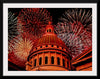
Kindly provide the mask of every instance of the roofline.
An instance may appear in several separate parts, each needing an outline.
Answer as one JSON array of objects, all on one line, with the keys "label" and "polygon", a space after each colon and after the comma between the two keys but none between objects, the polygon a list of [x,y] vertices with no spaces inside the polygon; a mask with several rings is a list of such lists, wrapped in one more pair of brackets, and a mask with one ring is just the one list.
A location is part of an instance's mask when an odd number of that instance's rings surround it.
[{"label": "roofline", "polygon": [[85,61],[92,58],[92,56],[91,56],[84,58],[84,59],[72,62],[72,65],[74,65],[81,62]]},{"label": "roofline", "polygon": [[73,61],[77,59],[77,60],[81,58],[81,56],[82,58],[84,54],[85,55],[91,52],[92,51],[92,47],[88,48],[90,49],[84,51],[80,54],[71,60]]}]

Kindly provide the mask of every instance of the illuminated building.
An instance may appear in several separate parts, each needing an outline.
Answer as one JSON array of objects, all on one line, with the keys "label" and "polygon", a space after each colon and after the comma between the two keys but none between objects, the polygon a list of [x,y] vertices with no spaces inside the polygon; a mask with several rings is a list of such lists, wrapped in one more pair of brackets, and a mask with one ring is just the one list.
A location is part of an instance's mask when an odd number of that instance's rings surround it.
[{"label": "illuminated building", "polygon": [[24,69],[28,71],[92,71],[92,47],[91,47],[86,51],[85,51],[76,57],[72,59],[72,58],[69,51],[70,51],[66,46],[64,42],[59,38],[57,36],[54,32],[54,29],[50,22],[49,23],[46,27],[46,29],[45,33],[41,38],[37,39],[33,45],[32,50],[31,50],[29,55],[27,59],[27,61],[25,65],[26,65],[26,68],[23,69],[19,67],[12,62],[11,62],[9,58],[8,60],[8,64],[9,68],[7,69],[12,70],[24,70]]},{"label": "illuminated building", "polygon": [[26,70],[31,71],[35,71],[37,70],[44,71],[48,70],[46,71],[67,71],[71,70],[71,61],[70,63],[71,58],[70,53],[67,51],[69,51],[68,49],[62,40],[58,38],[56,34],[54,33],[54,29],[52,25],[50,23],[49,21],[49,23],[46,27],[46,31],[44,35],[42,37],[37,40],[36,41],[32,48],[31,52],[30,50],[30,55],[28,57],[28,61],[26,63]]}]

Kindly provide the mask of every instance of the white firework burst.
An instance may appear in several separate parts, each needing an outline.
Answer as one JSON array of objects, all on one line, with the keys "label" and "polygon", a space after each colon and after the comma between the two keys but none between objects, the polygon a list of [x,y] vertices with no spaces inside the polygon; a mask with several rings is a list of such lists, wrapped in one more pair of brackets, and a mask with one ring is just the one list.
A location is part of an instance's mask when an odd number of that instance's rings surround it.
[{"label": "white firework burst", "polygon": [[67,23],[58,23],[56,27],[55,26],[55,30],[56,32],[58,37],[62,39],[62,41],[64,41],[66,45],[70,50],[72,54],[73,58],[74,57],[78,55],[83,52],[83,51],[88,49],[88,48],[92,46],[92,37],[91,33],[85,30],[83,26],[81,26],[80,22],[79,25],[75,24]]},{"label": "white firework burst", "polygon": [[[13,41],[14,41],[13,38],[15,38],[19,33],[17,28],[17,18],[14,13],[11,12],[8,12],[8,50],[10,52],[13,50]],[[12,41],[13,40],[13,41]]]},{"label": "white firework burst", "polygon": [[32,47],[34,42],[26,38],[18,37],[17,36],[16,41],[14,47],[14,54],[18,59],[19,57],[20,61],[26,61],[30,51]]}]

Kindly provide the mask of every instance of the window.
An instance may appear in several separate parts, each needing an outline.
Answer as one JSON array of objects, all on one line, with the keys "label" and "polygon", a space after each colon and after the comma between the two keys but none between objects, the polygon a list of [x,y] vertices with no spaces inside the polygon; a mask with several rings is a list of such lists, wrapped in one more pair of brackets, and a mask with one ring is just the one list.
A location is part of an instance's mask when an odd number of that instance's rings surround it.
[{"label": "window", "polygon": [[60,65],[60,59],[61,58],[57,57],[57,64]]},{"label": "window", "polygon": [[48,33],[48,30],[47,31]]},{"label": "window", "polygon": [[40,57],[39,60],[39,65],[43,64],[42,63],[42,57]]},{"label": "window", "polygon": [[63,58],[63,65],[65,68],[65,60]]},{"label": "window", "polygon": [[69,69],[69,62],[67,60],[67,66]]},{"label": "window", "polygon": [[48,57],[46,55],[45,60],[45,64],[49,63],[48,62]]},{"label": "window", "polygon": [[48,29],[47,32],[51,32],[51,29]]},{"label": "window", "polygon": [[45,46],[48,47],[48,45]]},{"label": "window", "polygon": [[53,47],[53,45],[50,46]]},{"label": "window", "polygon": [[49,32],[51,32],[51,29],[49,29]]},{"label": "window", "polygon": [[54,64],[54,57],[52,55],[51,60],[51,64]]},{"label": "window", "polygon": [[37,60],[35,58],[34,62],[34,66],[36,66],[36,62]]},{"label": "window", "polygon": [[42,48],[42,46],[39,47]]},{"label": "window", "polygon": [[59,46],[56,47],[59,48]]}]

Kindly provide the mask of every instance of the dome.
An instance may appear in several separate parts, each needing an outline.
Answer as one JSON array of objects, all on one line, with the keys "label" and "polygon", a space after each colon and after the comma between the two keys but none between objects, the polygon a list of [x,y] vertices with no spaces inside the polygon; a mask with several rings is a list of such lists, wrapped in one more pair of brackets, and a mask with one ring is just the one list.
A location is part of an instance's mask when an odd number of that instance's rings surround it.
[{"label": "dome", "polygon": [[51,22],[48,22],[50,23],[46,26],[46,30],[44,35],[40,38],[36,40],[33,46],[33,48],[38,46],[45,45],[53,45],[60,46],[66,48],[66,46],[64,42],[59,38],[57,36],[54,32],[54,29],[52,25],[51,26]]},{"label": "dome", "polygon": [[66,48],[66,46],[64,42],[59,38],[55,35],[44,35],[44,36],[35,41],[35,42],[33,46],[35,47],[43,45],[55,45],[60,46]]}]

